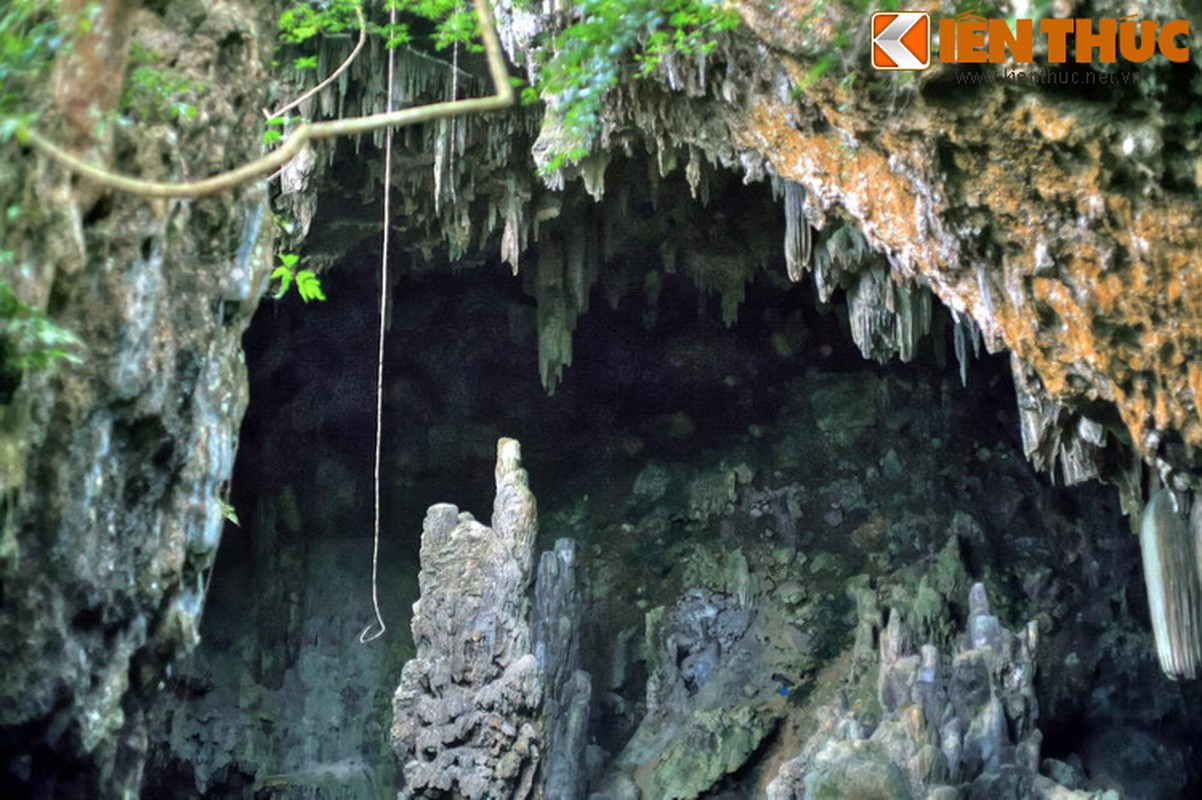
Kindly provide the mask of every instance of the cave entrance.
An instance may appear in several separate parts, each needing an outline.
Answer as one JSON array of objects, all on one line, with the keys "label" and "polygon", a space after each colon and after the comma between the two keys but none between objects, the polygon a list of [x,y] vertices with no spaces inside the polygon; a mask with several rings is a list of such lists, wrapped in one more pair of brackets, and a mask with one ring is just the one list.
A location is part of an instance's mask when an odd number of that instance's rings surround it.
[{"label": "cave entrance", "polygon": [[[1042,612],[1054,626],[1077,614],[1084,630],[1105,628],[1119,599],[1092,597],[1104,580],[1138,595],[1137,552],[1111,499],[1099,486],[1059,491],[1035,476],[1023,457],[1007,359],[981,354],[962,375],[953,333],[960,324],[938,304],[910,364],[867,362],[852,338],[857,322],[841,289],[821,303],[812,282],[789,283],[778,251],[785,229],[770,191],[711,175],[708,206],[693,202],[685,181],[665,181],[652,191],[628,174],[620,222],[576,191],[527,255],[522,278],[493,256],[460,270],[434,269],[416,257],[391,288],[385,365],[381,601],[389,632],[365,647],[356,638],[369,621],[378,244],[366,243],[348,253],[326,279],[328,303],[264,305],[245,338],[252,396],[241,437],[232,496],[243,525],[227,528],[215,566],[198,653],[173,692],[179,700],[149,772],[205,791],[248,781],[259,787],[334,784],[367,797],[399,780],[387,743],[391,692],[412,649],[407,622],[415,598],[422,515],[433,502],[453,502],[485,522],[491,510],[496,439],[519,438],[540,508],[541,550],[563,535],[581,544],[595,621],[583,634],[586,665],[602,683],[595,692],[593,737],[612,756],[637,725],[646,665],[635,658],[609,678],[616,644],[635,648],[643,611],[672,601],[705,571],[705,548],[793,558],[807,613],[829,620],[806,639],[785,626],[770,647],[801,652],[787,679],[800,682],[798,699],[823,689],[811,677],[846,652],[854,638],[855,610],[844,590],[854,575],[904,584],[907,566],[938,564],[950,547],[973,579],[989,580],[1012,627]],[[538,259],[565,259],[574,245],[564,230],[583,231],[606,262],[574,314],[549,315]],[[1097,681],[1097,653],[1048,683],[1047,717],[1090,712],[1069,699],[1068,687]],[[947,637],[966,614],[965,599],[950,595],[927,623],[927,635]],[[745,280],[725,282],[720,270],[740,258],[754,263]],[[1051,725],[1065,737],[1047,744],[1056,755],[1073,749],[1067,725]],[[738,780],[754,786],[764,767],[741,768]],[[614,167],[617,177],[647,168],[631,160]],[[555,326],[570,331],[570,351],[556,343]],[[1108,717],[1097,724],[1109,735],[1123,724]],[[1139,618],[1143,600],[1121,596]]]}]

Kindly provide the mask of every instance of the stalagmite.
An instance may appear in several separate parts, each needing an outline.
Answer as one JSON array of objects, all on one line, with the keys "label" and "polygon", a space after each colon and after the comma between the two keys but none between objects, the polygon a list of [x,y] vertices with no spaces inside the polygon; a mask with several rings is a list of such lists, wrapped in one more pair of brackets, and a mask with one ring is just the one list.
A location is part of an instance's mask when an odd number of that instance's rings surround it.
[{"label": "stalagmite", "polygon": [[[1172,679],[1197,677],[1202,656],[1202,587],[1199,582],[1199,568],[1191,535],[1191,526],[1197,533],[1197,525],[1190,526],[1176,509],[1174,499],[1168,490],[1161,488],[1152,497],[1144,511],[1140,532],[1143,566],[1153,630],[1162,671]],[[1196,511],[1193,516],[1195,524],[1199,515]]]},{"label": "stalagmite", "polygon": [[784,187],[786,232],[785,237],[785,256],[788,275],[791,281],[798,283],[809,264],[811,255],[811,236],[810,227],[805,214],[805,189],[792,181],[786,181]]}]

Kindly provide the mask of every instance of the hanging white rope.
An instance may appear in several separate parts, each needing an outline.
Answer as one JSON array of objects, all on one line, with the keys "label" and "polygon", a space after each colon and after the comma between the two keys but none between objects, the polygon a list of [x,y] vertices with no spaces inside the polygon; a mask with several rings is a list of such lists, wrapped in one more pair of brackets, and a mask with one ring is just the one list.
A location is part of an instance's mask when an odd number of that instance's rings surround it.
[{"label": "hanging white rope", "polygon": [[[373,609],[377,620],[362,631],[359,638],[361,643],[366,643],[382,636],[386,629],[382,616],[378,595],[378,582],[381,504],[381,483],[380,476],[382,441],[382,424],[384,349],[386,325],[386,308],[388,285],[388,259],[390,232],[390,203],[392,146],[393,128],[386,128],[384,144],[385,160],[383,203],[383,240],[382,244],[377,363],[376,400],[376,421],[373,472],[373,540],[371,590]],[[395,51],[389,48],[387,63],[387,113],[393,112],[393,98]],[[390,9],[389,20],[392,27],[396,26],[396,9],[394,4]]]},{"label": "hanging white rope", "polygon": [[[452,203],[457,202],[455,190],[456,183],[455,170],[455,157],[458,144],[457,137],[458,127],[456,118],[450,118],[450,143],[449,165],[450,195]],[[459,43],[457,40],[453,46],[451,102],[456,101],[458,92],[459,54]]]}]

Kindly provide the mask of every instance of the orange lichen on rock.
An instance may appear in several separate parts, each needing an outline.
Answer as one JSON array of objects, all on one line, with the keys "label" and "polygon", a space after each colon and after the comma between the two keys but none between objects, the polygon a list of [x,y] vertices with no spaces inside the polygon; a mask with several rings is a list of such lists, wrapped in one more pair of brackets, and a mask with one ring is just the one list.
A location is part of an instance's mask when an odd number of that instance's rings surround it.
[{"label": "orange lichen on rock", "polygon": [[[988,339],[994,337],[1036,370],[1048,395],[1064,404],[1113,399],[1139,453],[1150,458],[1165,432],[1179,432],[1191,452],[1190,459],[1202,463],[1202,369],[1192,364],[1202,347],[1202,198],[1153,188],[1135,192],[1130,182],[1139,168],[1112,158],[1123,130],[1078,102],[997,87],[979,89],[961,105],[930,106],[914,96],[903,112],[887,117],[864,100],[826,84],[805,93],[826,125],[799,125],[797,106],[764,95],[753,100],[731,127],[737,145],[762,153],[779,175],[805,186],[816,222],[835,212],[852,218],[873,248],[888,255],[900,279],[923,275],[944,303],[972,315]],[[786,60],[785,70],[795,77],[805,74],[805,64]]]}]

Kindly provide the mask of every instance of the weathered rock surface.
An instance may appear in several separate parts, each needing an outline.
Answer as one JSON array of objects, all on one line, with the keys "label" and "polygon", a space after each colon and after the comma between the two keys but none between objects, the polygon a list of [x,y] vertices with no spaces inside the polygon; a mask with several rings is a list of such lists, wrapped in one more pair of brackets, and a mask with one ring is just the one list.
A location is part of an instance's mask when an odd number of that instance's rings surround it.
[{"label": "weathered rock surface", "polygon": [[535,583],[531,624],[533,652],[546,678],[543,714],[546,721],[546,742],[541,785],[542,796],[549,798],[584,798],[589,779],[586,762],[592,694],[592,681],[589,673],[579,668],[580,641],[583,634],[581,615],[582,605],[577,574],[577,547],[572,539],[557,540],[554,550],[543,553],[539,561]]},{"label": "weathered rock surface", "polygon": [[[842,284],[856,341],[867,356],[908,355],[929,319],[928,290],[955,311],[958,356],[981,334],[988,348],[1013,351],[1024,448],[1034,463],[1076,481],[1101,473],[1122,481],[1129,508],[1142,499],[1139,455],[1180,484],[1192,484],[1202,442],[1199,310],[1199,136],[1181,98],[1196,91],[1198,59],[1106,97],[1073,97],[994,82],[963,90],[938,71],[910,87],[811,75],[822,57],[796,27],[803,22],[824,36],[859,23],[837,4],[748,0],[738,7],[749,30],[724,43],[706,66],[666,61],[661,86],[646,80],[616,93],[602,140],[614,149],[645,142],[655,166],[650,183],[682,164],[690,193],[704,201],[719,166],[749,179],[773,178],[787,213],[786,270],[796,279],[809,261],[823,301]],[[166,668],[193,641],[204,577],[221,523],[217,488],[229,475],[234,428],[245,400],[237,358],[238,336],[261,291],[265,207],[256,192],[223,201],[165,204],[96,196],[44,164],[0,163],[2,206],[42,210],[3,232],[25,269],[12,279],[19,295],[92,344],[85,365],[25,376],[3,413],[0,647],[0,747],[8,777],[24,789],[54,780],[62,791],[135,787],[144,744],[140,716]],[[571,333],[596,281],[616,305],[628,285],[641,288],[654,320],[662,274],[599,264],[623,204],[592,217],[578,203],[538,187],[514,135],[533,136],[528,113],[501,124],[469,128],[488,162],[463,157],[469,126],[450,121],[413,134],[435,165],[413,157],[400,181],[417,200],[415,249],[429,255],[447,242],[457,254],[499,232],[501,256],[516,268],[543,222],[544,261],[523,266],[539,308],[542,373],[551,379],[572,359]],[[449,773],[479,788],[537,789],[534,763],[555,735],[537,726],[538,659],[522,605],[532,557],[489,544],[496,531],[443,510],[429,524],[490,565],[513,596],[431,594],[433,608],[471,602],[481,631],[427,613],[422,628],[448,650],[411,673],[409,702],[439,721],[443,735],[468,735],[472,754],[513,747],[509,760],[478,774],[461,761],[436,776],[433,759],[442,742],[417,726],[405,728],[414,774],[435,791]],[[189,74],[220,87],[264,86],[272,21],[243,3],[166,4],[169,26],[145,17]],[[181,132],[163,129],[119,143],[149,178],[215,171],[251,155],[260,98],[232,91],[208,94],[200,111],[203,123]],[[751,273],[772,260],[758,242],[737,238],[759,222],[714,216],[703,236],[661,237],[663,275],[678,269],[705,291],[720,294],[723,317],[734,319]],[[880,562],[903,549],[922,519],[857,519],[864,506],[846,497],[847,480],[820,517],[833,532],[855,523],[853,542]],[[727,524],[740,489],[718,468],[674,519],[663,513],[647,524],[650,542],[681,525]],[[730,654],[700,637],[650,697],[670,709]],[[410,102],[428,89],[444,97],[457,72],[417,57],[397,95]],[[963,721],[1000,752],[1024,743],[994,737],[1005,703]],[[378,59],[354,67],[366,110],[377,110],[382,96]],[[771,510],[791,556],[803,540],[787,496]],[[808,437],[786,430],[773,454],[779,469],[796,467]],[[378,227],[373,216],[327,227],[349,235],[319,237],[336,248]],[[782,625],[771,647],[815,657],[800,627]],[[609,153],[592,157],[580,170],[590,196],[601,196]],[[831,766],[864,756],[874,738],[851,737],[828,751]],[[843,574],[842,554],[812,553],[808,575]],[[580,709],[584,689],[574,672],[562,676],[562,707]],[[116,58],[92,83],[110,98],[124,62]],[[460,708],[425,704],[428,691],[463,689]],[[890,696],[904,698],[909,666],[887,674]],[[521,723],[490,738],[482,723],[508,714]],[[1034,571],[1021,579],[1033,597],[1052,593]],[[1092,565],[1088,540],[1057,544]],[[827,586],[820,610],[836,614],[841,591]],[[332,91],[316,103],[328,115],[344,108]],[[861,43],[836,56],[861,69]],[[298,199],[297,216],[306,228],[315,203]],[[1188,16],[1179,2],[1158,4],[1164,16]],[[859,644],[870,641],[876,623],[860,619]],[[855,425],[834,422],[830,429],[859,440]],[[725,605],[740,590],[709,585]],[[452,554],[431,553],[432,562],[452,571]],[[1077,9],[1082,16],[1111,9],[1100,1]],[[807,592],[789,575],[791,598]]]},{"label": "weathered rock surface", "polygon": [[925,644],[916,653],[913,631],[895,608],[880,636],[877,699],[883,715],[879,721],[854,710],[845,702],[824,710],[821,726],[796,759],[785,763],[766,791],[770,800],[798,800],[825,796],[927,797],[944,785],[980,797],[1076,796],[1039,773],[1041,734],[1037,727],[1038,705],[1035,696],[1037,624],[1032,622],[1019,635],[1008,631],[990,611],[983,584],[977,583],[969,590],[967,627],[950,661],[946,661],[935,645]]},{"label": "weathered rock surface", "polygon": [[[853,36],[843,48],[832,45],[838,32],[860,30],[865,20],[855,4],[745,0],[735,4],[744,26],[702,61],[668,55],[656,73],[661,82],[637,81],[616,91],[607,105],[599,152],[567,176],[580,176],[594,196],[602,192],[609,151],[643,142],[664,174],[686,164],[690,183],[704,199],[707,176],[715,165],[734,169],[750,180],[771,178],[784,196],[788,272],[797,281],[810,266],[824,300],[838,283],[846,287],[854,335],[866,356],[908,355],[929,321],[928,289],[982,335],[987,349],[1013,351],[1031,418],[1023,421],[1029,456],[1050,471],[1060,462],[1069,481],[1088,479],[1107,430],[1145,459],[1189,482],[1202,445],[1202,372],[1191,357],[1202,345],[1199,272],[1189,266],[1202,260],[1202,235],[1194,221],[1202,215],[1202,152],[1193,115],[1179,111],[1186,82],[1196,89],[1202,49],[1195,29],[1191,61],[1174,67],[1190,77],[1177,80],[1162,61],[1131,72],[1136,80],[1110,80],[1109,90],[1066,95],[1058,86],[1000,80],[960,82],[955,68],[939,66],[907,85],[868,71],[867,37]],[[516,10],[501,2],[502,39],[513,53],[529,46],[536,31],[563,24],[551,9]],[[1156,5],[1157,19],[1189,19],[1188,4],[1167,2]],[[1098,1],[1073,8],[1077,16],[1108,16],[1113,4]],[[1078,82],[1115,76],[1065,69],[1060,77]],[[555,140],[556,130],[544,127],[543,139]],[[809,225],[822,231],[810,243]]]},{"label": "weathered rock surface", "polygon": [[[14,268],[2,276],[20,299],[84,340],[81,362],[25,372],[0,409],[0,693],[0,786],[11,796],[123,796],[137,791],[146,745],[144,713],[171,666],[195,644],[206,576],[224,524],[222,500],[247,395],[239,342],[270,270],[270,218],[262,186],[199,202],[152,201],[98,191],[51,164],[6,147],[0,166],[0,204],[10,212],[0,231],[0,248],[12,254]],[[125,158],[119,166],[151,179],[179,180],[183,163],[192,176],[232,167],[258,154],[255,116],[271,59],[274,18],[261,4],[207,1],[169,10],[133,12],[133,37],[148,47],[173,52],[178,72],[213,89],[197,100],[196,124],[177,130],[164,125],[104,126]],[[50,132],[60,112],[76,123],[72,110],[114,111],[92,103],[115,102],[124,76],[127,41],[123,36],[80,46],[75,52],[92,66],[74,75],[71,57],[61,60],[55,108],[41,117]],[[94,22],[91,35],[102,40],[136,4],[109,1]],[[65,125],[54,131],[89,154],[111,154],[103,143],[88,143],[94,119],[82,130]]]},{"label": "weathered rock surface", "polygon": [[497,446],[496,495],[491,528],[447,504],[430,507],[423,528],[419,598],[411,625],[418,652],[405,666],[394,700],[393,746],[404,765],[404,797],[522,798],[531,797],[581,797],[585,783],[584,760],[591,683],[587,674],[577,669],[579,622],[574,546],[563,540],[539,562],[532,634],[530,590],[537,515],[516,440],[502,439]]}]

